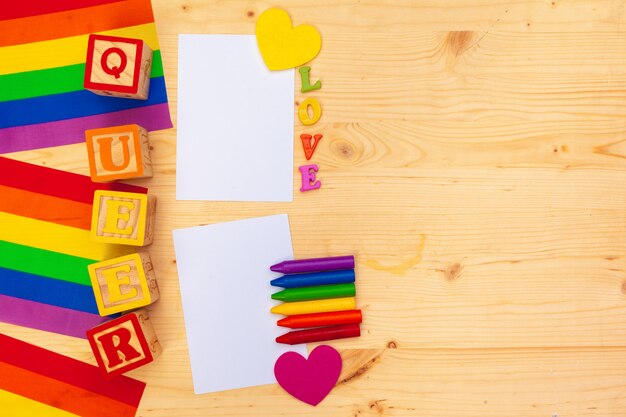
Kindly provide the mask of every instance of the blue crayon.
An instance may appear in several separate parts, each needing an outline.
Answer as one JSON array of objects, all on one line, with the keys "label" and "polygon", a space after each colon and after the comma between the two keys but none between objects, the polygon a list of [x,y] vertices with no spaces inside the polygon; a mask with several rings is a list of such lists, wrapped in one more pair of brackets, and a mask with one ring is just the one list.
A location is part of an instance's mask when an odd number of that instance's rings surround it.
[{"label": "blue crayon", "polygon": [[354,269],[349,269],[343,270],[322,272],[284,275],[271,281],[270,284],[274,286],[286,288],[294,288],[312,286],[351,283],[355,282],[355,276]]}]

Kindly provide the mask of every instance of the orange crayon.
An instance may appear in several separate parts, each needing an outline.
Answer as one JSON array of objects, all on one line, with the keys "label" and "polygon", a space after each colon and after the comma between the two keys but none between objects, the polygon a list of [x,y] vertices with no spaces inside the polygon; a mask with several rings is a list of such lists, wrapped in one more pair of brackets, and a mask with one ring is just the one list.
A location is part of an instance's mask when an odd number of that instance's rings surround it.
[{"label": "orange crayon", "polygon": [[278,320],[277,325],[294,329],[337,325],[348,324],[357,324],[362,322],[362,314],[361,310],[348,310],[346,311],[341,311],[320,313],[304,314],[289,316],[282,319]]}]

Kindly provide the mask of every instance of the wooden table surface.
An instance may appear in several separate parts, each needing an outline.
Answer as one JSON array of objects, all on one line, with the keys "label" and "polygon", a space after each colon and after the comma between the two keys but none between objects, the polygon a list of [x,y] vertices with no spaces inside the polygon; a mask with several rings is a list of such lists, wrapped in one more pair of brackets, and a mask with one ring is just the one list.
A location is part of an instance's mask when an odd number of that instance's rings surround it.
[{"label": "wooden table surface", "polygon": [[[175,129],[151,134],[155,178],[143,181],[159,199],[155,242],[151,248],[162,297],[150,310],[164,353],[155,363],[128,374],[149,383],[140,408],[139,416],[456,416],[624,416],[626,412],[626,61],[626,2],[609,0],[439,0],[265,1],[153,0],[172,112],[175,119],[177,98],[177,33],[252,33],[259,13],[274,4],[286,8],[296,23],[313,23],[323,35],[322,53],[311,64],[313,76],[322,79],[323,89],[307,94],[319,98],[324,113],[315,130],[325,135],[312,160],[320,166],[321,190],[300,194],[297,173],[294,179],[294,203],[175,202]],[[171,231],[178,228],[273,214],[289,213],[296,257],[357,254],[358,303],[365,315],[362,337],[333,343],[343,353],[345,369],[335,390],[317,409],[298,402],[274,385],[194,396]],[[0,331],[94,364],[86,341],[1,324]],[[82,144],[11,155],[16,158],[80,173],[88,173]],[[305,160],[296,135],[294,174]],[[296,134],[305,131],[295,118]],[[295,102],[303,97],[296,84]]]}]

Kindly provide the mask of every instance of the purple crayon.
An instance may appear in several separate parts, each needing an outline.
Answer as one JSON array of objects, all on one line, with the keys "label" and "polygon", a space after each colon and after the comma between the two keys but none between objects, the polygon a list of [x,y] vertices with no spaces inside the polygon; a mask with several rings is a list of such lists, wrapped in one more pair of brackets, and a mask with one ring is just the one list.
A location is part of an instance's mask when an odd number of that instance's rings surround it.
[{"label": "purple crayon", "polygon": [[350,269],[354,268],[354,256],[352,255],[346,256],[332,257],[308,259],[283,261],[270,267],[272,271],[285,274],[289,274],[311,272],[318,272],[335,270]]}]

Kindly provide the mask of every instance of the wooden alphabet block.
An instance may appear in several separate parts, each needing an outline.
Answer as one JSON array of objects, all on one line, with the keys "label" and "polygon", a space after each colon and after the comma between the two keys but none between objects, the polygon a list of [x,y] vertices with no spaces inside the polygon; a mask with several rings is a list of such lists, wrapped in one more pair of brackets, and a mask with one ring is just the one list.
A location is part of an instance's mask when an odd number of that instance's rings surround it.
[{"label": "wooden alphabet block", "polygon": [[91,179],[95,182],[103,182],[123,179],[152,177],[152,168],[148,135],[147,130],[137,124],[86,130],[85,133]]},{"label": "wooden alphabet block", "polygon": [[152,263],[148,253],[135,253],[133,254],[112,259],[88,265],[88,269],[98,309],[100,315],[105,316],[146,306],[156,301],[159,297],[159,291]]},{"label": "wooden alphabet block", "polygon": [[104,377],[109,378],[132,370],[154,361],[162,351],[146,310],[138,310],[102,324],[87,331],[87,337],[99,367]]},{"label": "wooden alphabet block", "polygon": [[143,246],[151,244],[153,239],[156,202],[156,197],[151,195],[136,193],[120,192],[105,190],[96,190],[94,194],[94,201],[92,211],[91,234],[92,240],[105,243],[112,243],[136,246]]},{"label": "wooden alphabet block", "polygon": [[91,34],[88,41],[86,63],[84,79],[84,88],[97,94],[102,95],[145,100],[148,98],[153,52],[144,40]]}]

